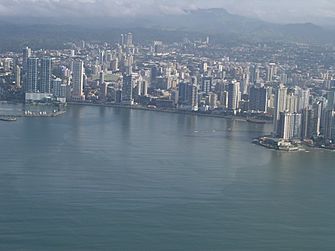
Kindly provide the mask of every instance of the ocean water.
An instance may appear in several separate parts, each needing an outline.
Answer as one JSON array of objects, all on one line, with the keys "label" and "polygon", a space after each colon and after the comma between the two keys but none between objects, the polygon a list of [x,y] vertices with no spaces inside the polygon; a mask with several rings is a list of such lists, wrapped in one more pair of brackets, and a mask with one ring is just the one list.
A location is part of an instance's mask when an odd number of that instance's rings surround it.
[{"label": "ocean water", "polygon": [[312,150],[308,152],[290,153],[275,152],[250,143],[253,138],[271,131],[270,125],[259,125],[224,119],[114,108],[70,106],[66,115],[54,118],[18,118],[17,122],[0,122],[0,250],[205,250],[335,250],[335,152]]}]

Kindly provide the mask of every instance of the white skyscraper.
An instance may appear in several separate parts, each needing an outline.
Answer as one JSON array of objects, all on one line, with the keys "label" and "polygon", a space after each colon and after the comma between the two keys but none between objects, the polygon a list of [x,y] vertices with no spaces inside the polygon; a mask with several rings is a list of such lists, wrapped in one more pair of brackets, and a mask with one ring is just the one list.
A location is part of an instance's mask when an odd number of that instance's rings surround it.
[{"label": "white skyscraper", "polygon": [[310,90],[308,89],[303,89],[299,88],[297,92],[298,92],[298,109],[299,113],[300,111],[308,108],[309,106]]},{"label": "white skyscraper", "polygon": [[132,47],[133,45],[133,34],[132,33],[128,33],[126,36],[126,46],[128,47]]},{"label": "white skyscraper", "polygon": [[239,108],[239,104],[241,99],[240,84],[239,82],[234,81],[228,85],[228,109],[231,110],[236,110]]},{"label": "white skyscraper", "polygon": [[285,140],[297,139],[301,138],[301,131],[302,115],[299,113],[295,113],[281,112],[280,114],[280,118],[278,128],[278,135],[279,137],[284,139]]},{"label": "white skyscraper", "polygon": [[269,82],[273,81],[273,78],[275,74],[276,64],[272,63],[268,63],[270,64],[267,67],[267,81]]},{"label": "white skyscraper", "polygon": [[15,70],[15,84],[17,88],[20,88],[21,86],[21,69],[19,65],[16,65]]},{"label": "white skyscraper", "polygon": [[286,101],[286,107],[285,111],[292,113],[297,113],[298,111],[298,96],[292,93],[291,92],[288,96],[287,94]]},{"label": "white skyscraper", "polygon": [[280,113],[285,111],[286,107],[287,95],[287,89],[284,85],[280,85],[277,89],[275,94],[274,107],[273,125],[274,131],[273,129],[274,134],[278,135],[278,125],[280,118]]}]

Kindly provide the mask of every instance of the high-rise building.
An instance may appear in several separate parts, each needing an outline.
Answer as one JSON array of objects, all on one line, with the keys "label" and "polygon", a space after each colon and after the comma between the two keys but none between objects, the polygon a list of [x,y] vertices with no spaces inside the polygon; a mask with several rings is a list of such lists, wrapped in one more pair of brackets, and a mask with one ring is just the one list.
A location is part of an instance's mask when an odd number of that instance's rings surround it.
[{"label": "high-rise building", "polygon": [[207,94],[211,91],[212,87],[212,77],[206,76],[205,75],[202,79],[201,86],[201,91],[206,93]]},{"label": "high-rise building", "polygon": [[41,71],[40,88],[40,92],[45,93],[50,93],[51,91],[52,72],[52,59],[47,57],[48,58],[42,58],[41,61]]},{"label": "high-rise building", "polygon": [[298,96],[293,93],[289,93],[286,98],[286,107],[285,111],[292,113],[297,113],[298,111]]},{"label": "high-rise building", "polygon": [[110,67],[112,71],[118,71],[119,69],[119,62],[118,58],[114,58],[116,59],[112,60],[111,64],[110,62]]},{"label": "high-rise building", "polygon": [[232,83],[228,84],[228,109],[230,110],[234,110],[234,111],[238,109],[239,108],[239,104],[241,99],[240,84],[239,82],[233,81]]},{"label": "high-rise building", "polygon": [[258,65],[254,65],[252,66],[251,66],[249,71],[250,73],[250,79],[251,83],[254,83],[255,84],[260,82],[260,70]]},{"label": "high-rise building", "polygon": [[209,45],[210,43],[210,36],[207,36],[206,39],[206,44]]},{"label": "high-rise building", "polygon": [[303,110],[302,111],[301,131],[301,138],[304,139],[310,139],[312,136],[312,130],[311,130],[313,118],[313,110],[305,109]]},{"label": "high-rise building", "polygon": [[148,81],[144,80],[139,83],[141,86],[141,95],[143,96],[147,96],[148,94]]},{"label": "high-rise building", "polygon": [[104,77],[104,73],[102,70],[99,75],[99,86],[102,86],[104,83],[105,82]]},{"label": "high-rise building", "polygon": [[308,89],[303,89],[299,88],[297,92],[298,98],[298,110],[299,112],[305,109],[309,108],[310,94],[310,90]]},{"label": "high-rise building", "polygon": [[288,77],[286,73],[282,73],[280,76],[280,82],[284,84],[284,85],[287,84],[288,81]]},{"label": "high-rise building", "polygon": [[321,101],[316,101],[318,102],[314,103],[312,108],[313,110],[312,130],[312,134],[318,136],[321,134],[321,124],[322,118],[323,102]]},{"label": "high-rise building", "polygon": [[86,42],[83,40],[82,40],[80,45],[81,49],[85,49],[86,45]]},{"label": "high-rise building", "polygon": [[19,65],[16,65],[15,70],[15,82],[16,88],[20,88],[21,86],[21,69]]},{"label": "high-rise building", "polygon": [[27,71],[27,62],[29,57],[31,57],[31,49],[29,47],[25,47],[27,48],[24,48],[22,52],[23,52],[23,73],[24,75]]},{"label": "high-rise building", "polygon": [[291,126],[290,124],[291,130],[291,135],[290,135],[292,139],[300,139],[301,137],[302,119],[302,114],[300,113],[294,113],[292,114],[291,115]]},{"label": "high-rise building", "polygon": [[126,75],[126,73],[123,77],[122,94],[122,103],[123,103],[127,104],[132,105],[134,101],[133,98],[133,82],[132,75]]},{"label": "high-rise building", "polygon": [[161,41],[154,41],[153,49],[155,54],[160,53],[164,52],[163,51],[163,42]]},{"label": "high-rise building", "polygon": [[323,127],[324,133],[324,135],[325,139],[329,140],[333,140],[335,139],[334,126],[334,121],[335,123],[334,116],[334,111],[332,110],[328,110],[326,109],[324,113],[325,118],[324,129]]},{"label": "high-rise building", "polygon": [[205,74],[208,70],[208,63],[207,62],[203,62],[201,66],[203,74],[204,72]]},{"label": "high-rise building", "polygon": [[180,107],[195,111],[199,110],[198,109],[198,88],[197,86],[190,83],[185,83],[183,82],[179,84],[178,97],[178,103],[180,106]]},{"label": "high-rise building", "polygon": [[105,59],[105,52],[106,51],[102,50],[99,52],[99,63],[100,65],[104,65]]},{"label": "high-rise building", "polygon": [[284,112],[286,109],[287,92],[287,88],[285,86],[281,85],[275,90],[274,110],[273,121],[273,125],[274,131],[273,131],[275,135],[278,135],[278,126],[280,118],[280,113]]},{"label": "high-rise building", "polygon": [[283,140],[300,139],[301,137],[301,129],[302,115],[298,113],[295,113],[281,112],[279,121],[278,126],[278,135],[279,137],[285,139]]},{"label": "high-rise building", "polygon": [[25,93],[34,93],[38,92],[38,58],[32,57],[31,57],[27,59],[27,73],[25,79],[24,89]]},{"label": "high-rise building", "polygon": [[248,94],[250,82],[250,78],[249,67],[246,68],[246,73],[243,74],[243,76],[241,84],[241,93],[244,94]]},{"label": "high-rise building", "polygon": [[125,38],[124,34],[121,34],[120,41],[121,45],[123,46],[125,43]]},{"label": "high-rise building", "polygon": [[108,84],[105,82],[104,82],[99,86],[100,88],[100,90],[99,99],[103,101],[106,101],[107,96]]},{"label": "high-rise building", "polygon": [[132,33],[128,33],[126,36],[126,43],[127,47],[132,47],[133,45],[133,34]]},{"label": "high-rise building", "polygon": [[220,94],[219,100],[220,100],[221,107],[227,109],[228,107],[228,92],[226,91],[222,91]]},{"label": "high-rise building", "polygon": [[72,62],[72,99],[76,101],[79,101],[84,99],[83,89],[84,81],[84,65],[83,61],[79,60],[76,60]]},{"label": "high-rise building", "polygon": [[272,63],[268,63],[270,64],[267,67],[267,81],[269,82],[273,81],[273,80],[275,73],[276,64]]},{"label": "high-rise building", "polygon": [[327,110],[334,110],[335,106],[335,89],[331,89],[331,90],[327,92]]},{"label": "high-rise building", "polygon": [[249,105],[249,110],[253,111],[264,112],[266,113],[267,111],[267,102],[268,98],[267,93],[268,95],[267,89],[264,87],[259,87],[253,86],[250,88]]},{"label": "high-rise building", "polygon": [[136,80],[135,85],[133,89],[133,96],[134,98],[138,98],[140,96],[141,96],[142,89],[141,91],[142,86],[141,81],[142,81],[141,79],[137,79],[137,82]]},{"label": "high-rise building", "polygon": [[216,93],[210,92],[207,97],[207,101],[206,104],[209,105],[210,108],[213,109],[217,108],[218,95]]},{"label": "high-rise building", "polygon": [[67,85],[63,83],[61,79],[57,78],[57,79],[52,80],[52,91],[53,95],[54,95],[59,98],[65,98],[66,96],[67,89]]},{"label": "high-rise building", "polygon": [[290,127],[291,123],[290,121],[291,117],[289,113],[281,112],[280,115],[279,121],[278,123],[277,136],[284,139],[285,140],[289,140],[290,138]]}]

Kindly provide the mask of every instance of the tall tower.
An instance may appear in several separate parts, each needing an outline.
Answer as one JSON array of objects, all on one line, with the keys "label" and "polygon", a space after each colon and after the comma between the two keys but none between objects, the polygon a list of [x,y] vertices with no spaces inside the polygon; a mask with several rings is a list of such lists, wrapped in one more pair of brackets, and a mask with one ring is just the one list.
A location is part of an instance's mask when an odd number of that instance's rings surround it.
[{"label": "tall tower", "polygon": [[280,118],[280,113],[285,111],[286,107],[287,93],[287,89],[284,85],[280,85],[276,91],[275,96],[274,107],[273,126],[273,131],[276,136],[278,133],[278,126]]},{"label": "tall tower", "polygon": [[126,36],[126,43],[127,47],[132,47],[133,45],[133,34],[132,33],[128,33]]},{"label": "tall tower", "polygon": [[99,86],[102,86],[105,81],[104,78],[104,71],[101,71],[99,74]]},{"label": "tall tower", "polygon": [[298,111],[305,110],[303,109],[309,108],[310,91],[309,89],[303,90],[305,89],[298,89]]},{"label": "tall tower", "polygon": [[104,65],[105,59],[105,51],[103,50],[102,49],[99,53],[99,63],[102,67]]},{"label": "tall tower", "polygon": [[43,93],[50,93],[51,91],[52,70],[52,59],[50,58],[42,58],[41,61],[41,76],[40,91]]},{"label": "tall tower", "polygon": [[327,110],[334,110],[335,104],[335,89],[331,89],[331,90],[327,92],[327,101],[328,99],[327,106]]},{"label": "tall tower", "polygon": [[190,84],[191,94],[190,93],[192,111],[198,111],[198,89],[197,85],[193,84]]},{"label": "tall tower", "polygon": [[141,91],[141,95],[143,96],[147,96],[148,94],[148,81],[146,80],[142,80],[140,84],[141,84],[141,89],[140,87]]},{"label": "tall tower", "polygon": [[27,48],[24,48],[22,52],[23,54],[23,73],[26,73],[27,69],[27,62],[29,57],[31,57],[31,49],[29,47],[25,47]]},{"label": "tall tower", "polygon": [[198,88],[195,84],[189,83],[185,83],[183,82],[179,84],[178,98],[178,102],[181,106],[190,110],[197,111],[198,109]]},{"label": "tall tower", "polygon": [[123,77],[122,95],[122,102],[126,104],[132,105],[133,103],[133,86],[132,75],[126,75],[126,73]]},{"label": "tall tower", "polygon": [[212,87],[212,77],[206,76],[205,75],[202,79],[201,86],[201,91],[206,93],[207,94],[211,91]]},{"label": "tall tower", "polygon": [[84,65],[83,61],[79,60],[78,60],[73,61],[72,84],[72,99],[76,101],[80,101],[84,99],[83,88],[83,81],[84,69]]},{"label": "tall tower", "polygon": [[259,87],[253,86],[250,88],[249,105],[249,110],[254,111],[267,112],[267,107],[268,93],[266,88],[264,87]]},{"label": "tall tower", "polygon": [[301,138],[302,117],[303,116],[299,113],[295,113],[281,112],[280,115],[279,123],[278,128],[278,136],[279,136],[285,140],[297,139]]},{"label": "tall tower", "polygon": [[247,72],[243,74],[242,84],[241,89],[241,93],[244,94],[248,94],[250,82],[250,78],[249,67],[247,67],[246,71]]},{"label": "tall tower", "polygon": [[275,72],[276,64],[272,63],[269,63],[268,67],[267,65],[267,81],[269,82],[273,81],[273,76],[274,78]]},{"label": "tall tower", "polygon": [[27,70],[28,58],[31,57],[31,49],[28,47],[27,47],[22,50],[22,75],[21,73],[22,77],[22,79],[24,86],[24,90],[25,88],[25,86],[27,78]]},{"label": "tall tower", "polygon": [[38,58],[29,57],[27,61],[27,73],[26,75],[24,89],[25,93],[29,93],[33,92],[34,93],[38,92]]},{"label": "tall tower", "polygon": [[239,104],[241,95],[240,88],[240,83],[235,81],[235,82],[230,83],[228,86],[228,109],[231,110],[236,110],[239,108]]},{"label": "tall tower", "polygon": [[21,69],[19,65],[16,65],[15,72],[15,82],[16,88],[21,88]]},{"label": "tall tower", "polygon": [[323,102],[321,101],[317,101],[317,102],[313,104],[313,110],[314,116],[312,123],[313,128],[312,131],[314,133],[318,136],[321,134],[321,126],[322,118]]},{"label": "tall tower", "polygon": [[122,46],[125,44],[125,38],[124,34],[121,34],[121,37],[120,42]]},{"label": "tall tower", "polygon": [[66,98],[67,85],[63,83],[61,79],[57,78],[57,79],[52,80],[52,84],[53,88],[52,89],[52,93],[57,97],[62,98]]}]

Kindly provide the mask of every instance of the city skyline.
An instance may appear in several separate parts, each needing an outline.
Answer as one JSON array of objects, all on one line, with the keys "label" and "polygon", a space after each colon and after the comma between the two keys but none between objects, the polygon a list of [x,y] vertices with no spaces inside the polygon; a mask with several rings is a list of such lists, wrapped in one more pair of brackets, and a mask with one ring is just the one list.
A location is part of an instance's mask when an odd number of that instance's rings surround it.
[{"label": "city skyline", "polygon": [[327,250],[334,245],[335,215],[333,205],[335,146],[335,28],[306,23],[289,25],[270,23],[279,16],[286,22],[291,22],[290,14],[300,21],[321,15],[332,20],[335,5],[329,1],[312,1],[304,5],[301,0],[284,1],[244,0],[190,0],[145,0],[140,2],[133,0],[0,0],[0,30],[3,35],[0,41],[0,174],[0,223],[0,250],[204,250]]},{"label": "city skyline", "polygon": [[224,250],[329,250],[334,247],[335,215],[333,195],[335,188],[335,5],[334,0],[117,0],[0,0],[0,159],[0,250],[181,250],[185,251]]},{"label": "city skyline", "polygon": [[[320,50],[330,54],[333,49],[327,46],[319,47],[291,44],[266,44],[254,46],[246,45],[228,48],[207,36],[199,40],[184,40],[177,43],[166,43],[155,39],[149,43],[141,43],[130,31],[119,35],[119,41],[115,43],[107,42],[86,41],[82,40],[67,44],[68,48],[59,50],[36,50],[26,47],[19,53],[8,52],[10,57],[3,55],[0,59],[0,71],[3,83],[2,98],[35,104],[58,104],[74,103],[82,105],[92,105],[124,107],[130,109],[138,109],[228,118],[238,118],[252,123],[273,124],[270,134],[259,137],[259,144],[271,148],[287,150],[298,150],[302,142],[317,147],[335,148],[335,113],[334,108],[335,72],[328,59],[319,54]],[[54,116],[54,112],[62,112],[63,105],[54,110],[51,114],[42,112],[42,115]]]}]

